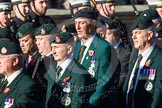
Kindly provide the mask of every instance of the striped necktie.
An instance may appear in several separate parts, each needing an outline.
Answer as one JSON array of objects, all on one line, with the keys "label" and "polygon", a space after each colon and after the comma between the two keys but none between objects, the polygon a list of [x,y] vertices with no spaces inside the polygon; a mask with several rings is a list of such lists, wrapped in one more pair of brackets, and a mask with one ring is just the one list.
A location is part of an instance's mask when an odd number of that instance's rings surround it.
[{"label": "striped necktie", "polygon": [[62,69],[60,66],[57,66],[56,71],[56,79],[58,79],[60,77]]},{"label": "striped necktie", "polygon": [[80,50],[77,60],[80,64],[81,63],[84,52],[86,48],[85,44],[84,46],[83,44],[80,49]]},{"label": "striped necktie", "polygon": [[3,92],[6,87],[8,83],[7,79],[3,78],[0,83],[0,93]]}]

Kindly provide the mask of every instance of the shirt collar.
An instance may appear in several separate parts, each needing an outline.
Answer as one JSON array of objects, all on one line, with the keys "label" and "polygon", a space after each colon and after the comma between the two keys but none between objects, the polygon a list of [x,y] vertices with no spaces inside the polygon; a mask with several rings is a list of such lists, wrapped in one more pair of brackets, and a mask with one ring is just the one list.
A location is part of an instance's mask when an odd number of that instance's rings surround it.
[{"label": "shirt collar", "polygon": [[86,49],[87,47],[88,49],[91,44],[96,34],[96,33],[85,43],[84,44],[81,40],[81,45],[85,45],[86,47]]},{"label": "shirt collar", "polygon": [[56,65],[59,66],[60,66],[64,71],[73,59],[73,56],[71,54],[70,57],[66,59],[63,63]]},{"label": "shirt collar", "polygon": [[150,47],[143,52],[141,52],[143,53],[139,52],[140,55],[141,53],[144,58],[147,54],[148,55],[149,52],[152,52],[153,48],[154,50],[155,44],[154,42],[151,46],[152,47]]},{"label": "shirt collar", "polygon": [[8,77],[7,78],[8,83],[7,86],[10,84],[11,84],[12,81],[21,73],[23,69],[22,68],[18,70],[12,74]]}]

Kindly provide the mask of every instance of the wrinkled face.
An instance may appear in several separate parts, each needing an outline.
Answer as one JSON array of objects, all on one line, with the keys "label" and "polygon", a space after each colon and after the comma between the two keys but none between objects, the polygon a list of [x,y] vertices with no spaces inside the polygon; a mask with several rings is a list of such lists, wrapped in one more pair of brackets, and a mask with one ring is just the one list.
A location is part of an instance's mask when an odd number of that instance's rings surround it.
[{"label": "wrinkled face", "polygon": [[95,31],[93,31],[95,27],[95,23],[91,20],[93,19],[84,18],[80,17],[78,18],[76,18],[75,21],[75,27],[79,38],[83,39],[86,38],[84,39],[88,38],[93,34],[95,34],[93,32]]},{"label": "wrinkled face", "polygon": [[45,55],[49,53],[48,51],[50,51],[47,49],[51,49],[51,46],[49,40],[49,36],[43,35],[45,36],[37,36],[35,37],[36,41],[36,44],[38,48],[39,52],[41,55]]},{"label": "wrinkled face", "polygon": [[36,0],[34,1],[36,10],[39,14],[40,15],[44,15],[46,13],[48,0]]},{"label": "wrinkled face", "polygon": [[14,61],[14,57],[13,59],[12,56],[8,55],[0,55],[0,74],[6,74],[7,72],[11,72],[12,70],[13,65]]},{"label": "wrinkled face", "polygon": [[3,28],[8,27],[11,23],[11,12],[9,11],[2,11],[4,12],[0,12],[0,26]]},{"label": "wrinkled face", "polygon": [[58,62],[62,62],[66,60],[68,56],[68,55],[72,53],[72,50],[69,50],[70,47],[66,44],[57,44],[53,43],[51,44],[53,56],[56,61]]},{"label": "wrinkled face", "polygon": [[152,34],[151,36],[152,32],[153,31],[149,31],[145,29],[143,30],[133,30],[132,33],[132,37],[134,45],[135,48],[139,50],[143,50],[147,49],[148,44],[150,40],[152,37],[151,38]]},{"label": "wrinkled face", "polygon": [[[29,3],[22,3],[17,5],[19,6],[17,8],[16,6],[15,13],[18,14],[22,14],[24,16],[28,16],[30,11],[30,7]],[[20,11],[20,12],[19,13],[19,11]]]},{"label": "wrinkled face", "polygon": [[34,42],[30,35],[30,34],[26,36],[19,39],[20,46],[23,53],[26,54],[31,52],[31,48],[33,47]]},{"label": "wrinkled face", "polygon": [[[114,16],[115,10],[115,5],[117,4],[113,3],[104,3],[100,6],[102,7],[98,9],[100,14],[103,16],[108,17],[106,16],[107,14],[109,18],[110,17]],[[105,16],[105,14],[106,14],[106,15]]]}]

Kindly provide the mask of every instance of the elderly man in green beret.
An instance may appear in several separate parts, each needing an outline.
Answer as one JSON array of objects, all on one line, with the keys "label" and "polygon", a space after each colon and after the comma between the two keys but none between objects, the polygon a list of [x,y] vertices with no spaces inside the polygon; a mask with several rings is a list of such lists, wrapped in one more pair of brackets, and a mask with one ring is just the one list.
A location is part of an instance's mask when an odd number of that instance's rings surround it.
[{"label": "elderly man in green beret", "polygon": [[29,22],[27,22],[20,26],[17,32],[16,37],[18,39],[19,43],[20,46],[25,58],[25,66],[27,70],[27,74],[31,76],[32,76],[35,66],[37,61],[40,56],[39,52],[38,54],[38,49],[35,42],[34,31],[35,29],[33,23]]},{"label": "elderly man in green beret", "polygon": [[81,66],[73,57],[72,52],[73,52],[74,38],[69,32],[64,32],[60,33],[55,36],[53,36],[53,40],[51,44],[53,56],[57,63],[58,64],[52,65],[50,65],[50,68],[48,74],[48,88],[46,101],[47,105],[47,108],[67,108],[65,107],[72,108],[84,108],[88,107],[88,102],[87,102],[89,98],[89,93],[91,92],[90,88],[92,80],[89,74],[86,70],[86,69]]},{"label": "elderly man in green beret", "polygon": [[130,62],[130,64],[127,76],[124,85],[123,90],[125,94],[126,98],[125,97],[126,103],[128,108],[149,108],[147,107],[154,108],[160,108],[162,105],[162,82],[161,84],[162,76],[162,64],[159,60],[160,57],[161,59],[162,51],[158,46],[156,46],[154,41],[155,39],[155,26],[151,20],[148,16],[144,14],[144,15],[137,18],[133,23],[131,28],[132,32],[132,37],[131,35],[134,45],[134,46],[137,50],[134,53]]},{"label": "elderly man in green beret", "polygon": [[12,4],[13,12],[14,10],[15,15],[13,19],[14,26],[18,28],[18,27],[27,22],[31,22],[30,18],[29,20],[30,5],[29,2],[30,4],[30,0],[11,0]]},{"label": "elderly man in green beret", "polygon": [[32,80],[29,76],[25,74],[25,69],[23,68],[24,62],[23,56],[20,51],[20,47],[14,42],[6,40],[0,40],[0,73],[6,76],[4,78],[0,83],[0,108],[38,108],[37,106],[41,97],[40,92],[40,88],[38,84]]},{"label": "elderly man in green beret", "polygon": [[99,36],[96,32],[96,21],[98,16],[98,12],[93,8],[86,8],[79,10],[74,16],[75,25],[77,32],[78,36],[80,39],[75,45],[74,51],[73,54],[75,59],[86,68],[91,76],[97,80],[97,87],[94,87],[95,90],[96,88],[96,92],[91,96],[89,100],[89,104],[93,107],[98,108],[102,108],[107,107],[116,108],[117,106],[117,98],[115,82],[114,82],[116,77],[115,73],[112,69],[110,59],[111,61],[111,48],[110,44]]}]

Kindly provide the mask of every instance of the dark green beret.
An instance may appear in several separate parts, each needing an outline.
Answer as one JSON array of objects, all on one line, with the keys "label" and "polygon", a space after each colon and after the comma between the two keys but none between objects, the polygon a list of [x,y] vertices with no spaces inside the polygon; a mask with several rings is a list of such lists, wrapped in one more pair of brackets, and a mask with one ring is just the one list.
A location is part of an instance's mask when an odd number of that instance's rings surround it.
[{"label": "dark green beret", "polygon": [[80,10],[74,14],[74,19],[78,18],[79,17],[83,17],[92,19],[97,20],[98,15],[99,15],[98,11],[94,8],[88,7],[89,8],[84,8]]},{"label": "dark green beret", "polygon": [[4,41],[0,41],[0,54],[5,55],[16,54],[20,54],[21,52],[20,46],[15,42],[14,41],[2,40]]},{"label": "dark green beret", "polygon": [[153,25],[155,24],[151,21],[153,20],[149,18],[151,17],[148,17],[145,13],[143,16],[139,16],[133,23],[131,27],[131,30],[138,29],[139,30],[146,29],[152,26]]},{"label": "dark green beret", "polygon": [[16,38],[19,39],[29,34],[33,33],[35,29],[33,23],[29,22],[28,22],[26,23],[25,23],[19,27],[16,35]]},{"label": "dark green beret", "polygon": [[158,13],[155,9],[146,9],[148,10],[144,10],[140,15],[141,16],[147,15],[149,18],[153,20],[156,19],[160,18],[159,14]]},{"label": "dark green beret", "polygon": [[11,0],[12,4],[17,5],[17,4],[26,3],[30,2],[32,0]]},{"label": "dark green beret", "polygon": [[4,38],[11,39],[11,31],[9,29],[5,28],[0,28],[0,38]]},{"label": "dark green beret", "polygon": [[9,2],[0,2],[0,12],[5,11],[11,11],[11,3]]},{"label": "dark green beret", "polygon": [[51,24],[43,24],[38,28],[35,30],[34,35],[35,36],[37,36],[40,35],[38,36],[42,35],[40,36],[48,35],[54,30],[55,26],[56,25],[49,23]]},{"label": "dark green beret", "polygon": [[74,38],[72,34],[69,32],[62,32],[60,33],[55,36],[54,37],[52,43],[62,44],[63,43],[74,42]]}]

